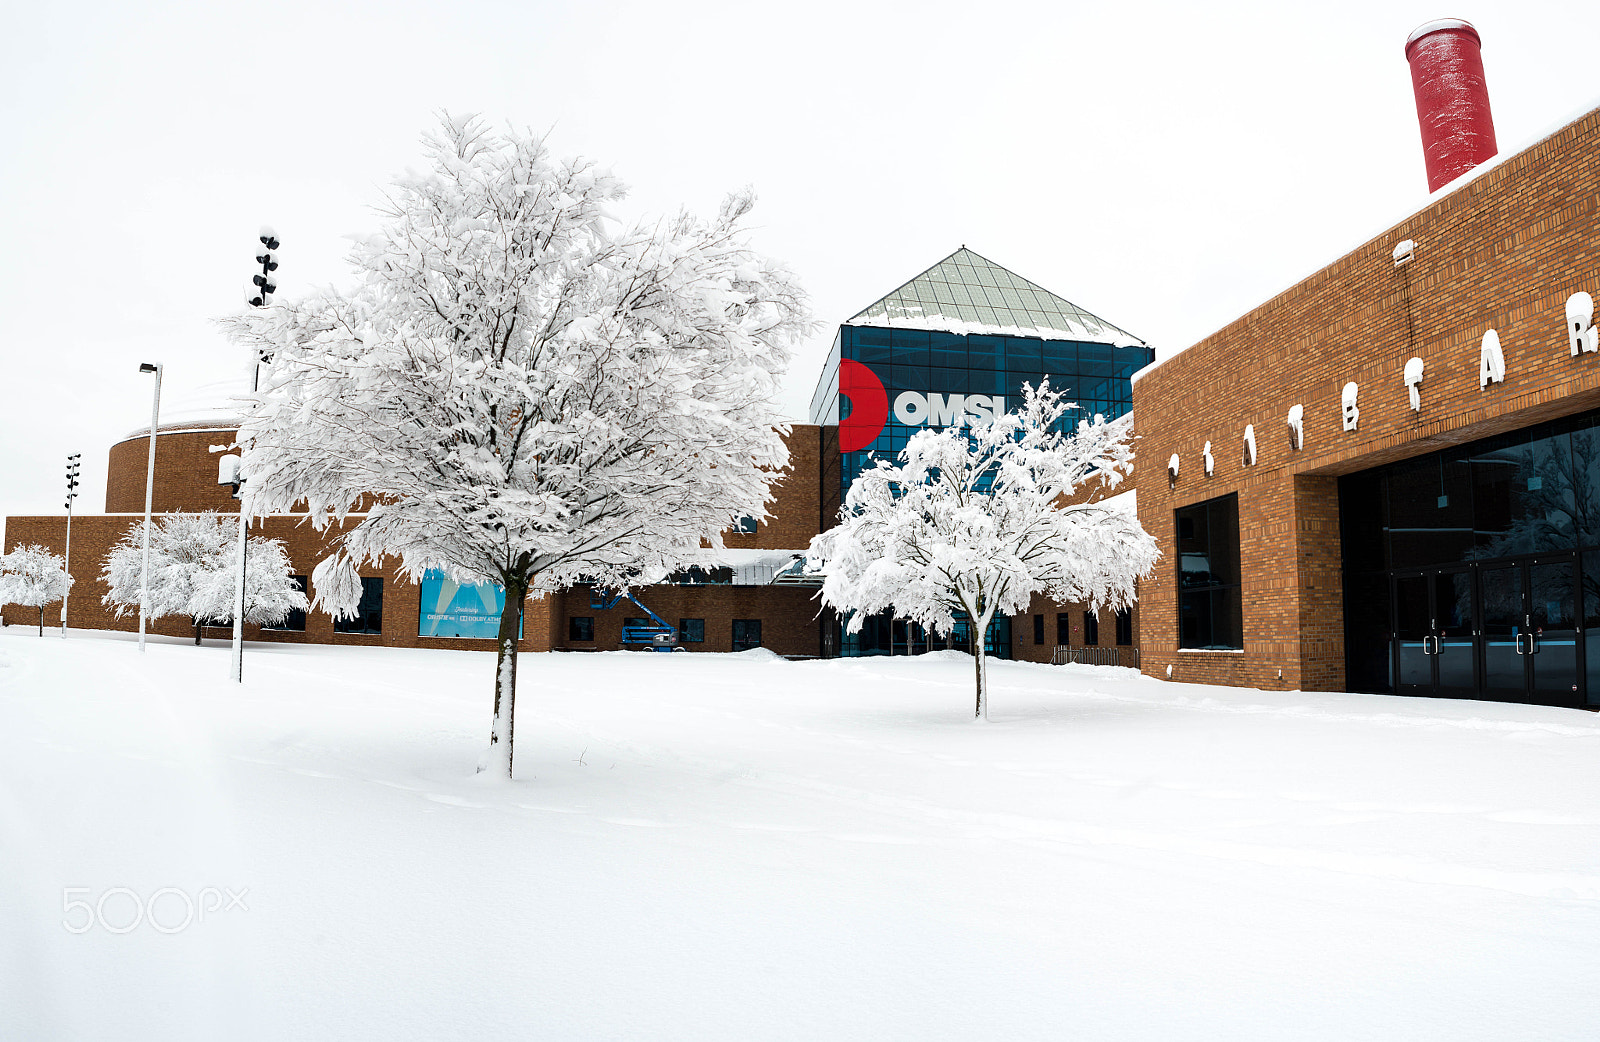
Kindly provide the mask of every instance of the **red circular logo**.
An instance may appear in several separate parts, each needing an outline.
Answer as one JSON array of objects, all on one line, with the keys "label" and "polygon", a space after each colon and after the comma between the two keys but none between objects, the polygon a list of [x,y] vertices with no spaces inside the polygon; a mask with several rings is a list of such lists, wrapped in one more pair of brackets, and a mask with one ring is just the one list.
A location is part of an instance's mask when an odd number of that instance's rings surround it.
[{"label": "red circular logo", "polygon": [[888,398],[882,382],[872,370],[863,364],[848,359],[840,361],[839,380],[839,392],[851,401],[851,414],[839,423],[839,443],[841,452],[857,451],[866,447],[877,439],[888,419]]}]

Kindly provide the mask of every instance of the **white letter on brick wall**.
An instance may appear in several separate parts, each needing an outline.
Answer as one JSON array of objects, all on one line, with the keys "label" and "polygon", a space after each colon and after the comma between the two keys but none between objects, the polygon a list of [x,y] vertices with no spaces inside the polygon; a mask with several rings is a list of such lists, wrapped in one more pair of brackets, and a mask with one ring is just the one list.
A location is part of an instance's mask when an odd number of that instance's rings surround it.
[{"label": "white letter on brick wall", "polygon": [[1256,461],[1256,440],[1253,425],[1247,425],[1244,434],[1244,462],[1246,466],[1254,466]]},{"label": "white letter on brick wall", "polygon": [[1490,329],[1484,334],[1480,355],[1480,388],[1486,388],[1490,382],[1503,383],[1506,373],[1506,367],[1497,331]]},{"label": "white letter on brick wall", "polygon": [[1357,406],[1357,399],[1359,391],[1358,384],[1352,381],[1343,386],[1342,397],[1343,430],[1348,431],[1353,431],[1357,429],[1359,417],[1359,410]]},{"label": "white letter on brick wall", "polygon": [[1302,449],[1304,441],[1303,424],[1303,406],[1298,403],[1291,407],[1287,416],[1287,423],[1290,429],[1294,449]]},{"label": "white letter on brick wall", "polygon": [[1204,445],[1203,452],[1203,456],[1204,470],[1207,477],[1213,476],[1214,467],[1214,461],[1212,450],[1211,442],[1207,441]]},{"label": "white letter on brick wall", "polygon": [[1410,408],[1415,411],[1420,410],[1420,396],[1419,385],[1423,377],[1424,361],[1419,357],[1413,357],[1405,363],[1403,379],[1408,390],[1410,402]]},{"label": "white letter on brick wall", "polygon": [[1593,324],[1594,303],[1588,292],[1578,292],[1568,298],[1565,309],[1571,354],[1575,357],[1581,352],[1595,352],[1600,349],[1600,332]]}]

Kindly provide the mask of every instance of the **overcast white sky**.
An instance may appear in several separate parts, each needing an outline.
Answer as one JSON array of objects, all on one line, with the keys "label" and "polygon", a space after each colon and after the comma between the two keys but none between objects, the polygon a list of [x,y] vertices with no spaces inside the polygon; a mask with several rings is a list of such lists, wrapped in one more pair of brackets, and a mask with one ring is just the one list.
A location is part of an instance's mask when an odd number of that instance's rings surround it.
[{"label": "overcast white sky", "polygon": [[237,307],[257,225],[272,222],[284,240],[281,294],[348,280],[346,235],[376,227],[370,207],[391,175],[419,160],[418,137],[442,107],[553,132],[554,150],[597,157],[633,186],[632,211],[712,210],[726,190],[751,183],[759,194],[753,242],[800,273],[825,329],[796,359],[783,395],[790,417],[801,421],[835,325],[963,244],[1152,342],[1161,355],[1182,349],[1420,206],[1427,193],[1403,42],[1410,29],[1436,16],[1466,17],[1478,26],[1501,149],[1519,147],[1561,118],[1600,101],[1594,2],[1441,5],[1407,0],[1334,4],[963,3],[461,2],[308,3],[274,0],[261,4],[15,4],[0,39],[0,114],[11,135],[0,155],[0,335],[5,388],[0,422],[0,514],[60,513],[65,454],[85,454],[82,513],[102,510],[108,446],[149,419],[150,378],[137,374],[140,361],[165,362],[164,418],[219,400],[244,364],[208,321]]}]

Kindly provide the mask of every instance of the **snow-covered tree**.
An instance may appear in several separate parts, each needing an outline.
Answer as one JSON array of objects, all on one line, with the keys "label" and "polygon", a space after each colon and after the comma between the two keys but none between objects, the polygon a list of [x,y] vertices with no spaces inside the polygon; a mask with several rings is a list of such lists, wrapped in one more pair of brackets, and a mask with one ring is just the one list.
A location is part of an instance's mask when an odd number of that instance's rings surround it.
[{"label": "snow-covered tree", "polygon": [[[150,546],[149,617],[152,621],[170,615],[190,616],[198,645],[203,624],[232,622],[238,559],[238,519],[215,512],[193,514],[163,514],[152,521]],[[293,580],[291,564],[280,540],[251,536],[248,549],[245,621],[259,626],[283,623],[291,610],[304,610],[309,602]],[[119,618],[139,612],[143,558],[142,527],[136,524],[113,547],[105,559],[102,576],[109,590],[101,599]]]},{"label": "snow-covered tree", "polygon": [[1057,422],[1071,406],[1046,383],[1037,390],[1026,385],[1019,410],[969,430],[953,427],[916,433],[895,463],[880,461],[854,478],[836,526],[812,540],[807,566],[824,571],[823,601],[848,616],[850,631],[858,631],[867,615],[885,610],[947,635],[961,620],[973,629],[977,718],[987,718],[988,699],[984,635],[994,616],[1025,612],[1033,594],[1041,592],[1057,600],[1120,609],[1133,603],[1136,579],[1150,572],[1160,552],[1132,512],[1089,502],[1063,506],[1063,498],[1096,481],[1113,488],[1132,469],[1131,418],[1082,420],[1070,435]]},{"label": "snow-covered tree", "polygon": [[765,516],[770,484],[788,462],[773,394],[796,336],[810,329],[804,297],[788,272],[747,248],[738,229],[753,197],[733,194],[709,222],[686,214],[628,226],[610,216],[625,188],[591,161],[552,158],[541,139],[523,133],[494,133],[481,120],[448,118],[425,142],[429,166],[394,183],[381,232],[359,244],[352,255],[360,286],[226,320],[233,338],[272,360],[242,433],[246,507],[256,515],[307,506],[316,525],[363,513],[312,575],[319,605],[337,613],[352,609],[354,566],[392,556],[414,582],[433,567],[462,582],[498,582],[507,592],[498,638],[493,720],[484,769],[511,776],[519,613],[526,596],[583,581],[615,588],[687,564],[711,560],[721,533],[743,515]]},{"label": "snow-covered tree", "polygon": [[39,544],[29,544],[0,557],[0,605],[11,604],[37,607],[39,611],[39,632],[42,637],[43,606],[61,601],[66,595],[74,580],[67,573],[65,560]]}]

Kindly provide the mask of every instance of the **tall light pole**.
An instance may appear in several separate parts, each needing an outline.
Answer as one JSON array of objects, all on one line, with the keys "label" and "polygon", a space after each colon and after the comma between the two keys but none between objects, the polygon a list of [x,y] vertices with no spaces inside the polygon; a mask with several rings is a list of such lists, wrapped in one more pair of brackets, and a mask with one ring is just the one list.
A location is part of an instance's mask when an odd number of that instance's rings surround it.
[{"label": "tall light pole", "polygon": [[[235,467],[233,481],[235,496],[239,501],[239,534],[238,541],[239,569],[236,578],[233,612],[232,671],[235,681],[242,684],[243,628],[245,615],[248,539],[248,517],[242,496],[244,475]],[[263,225],[259,230],[255,258],[261,269],[245,287],[247,303],[255,308],[269,306],[277,287],[277,277],[274,273],[279,265],[276,256],[280,243],[273,228]],[[259,391],[259,365],[262,360],[258,354],[252,361],[252,393]]]},{"label": "tall light pole", "polygon": [[63,592],[61,612],[61,626],[63,640],[66,636],[68,607],[68,595],[70,591],[70,556],[72,509],[73,500],[77,499],[78,476],[81,457],[81,453],[68,455],[66,472],[67,490],[65,506],[67,512],[66,531],[66,543],[64,567],[68,577],[68,586]]},{"label": "tall light pole", "polygon": [[147,481],[143,538],[143,555],[140,584],[141,588],[139,634],[139,647],[142,654],[145,650],[147,621],[149,610],[148,574],[149,570],[151,521],[156,447],[156,436],[159,413],[160,391],[164,368],[162,364],[141,363],[140,373],[154,373],[155,377],[147,465]]}]

